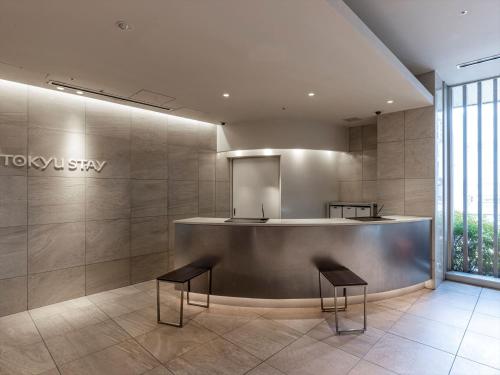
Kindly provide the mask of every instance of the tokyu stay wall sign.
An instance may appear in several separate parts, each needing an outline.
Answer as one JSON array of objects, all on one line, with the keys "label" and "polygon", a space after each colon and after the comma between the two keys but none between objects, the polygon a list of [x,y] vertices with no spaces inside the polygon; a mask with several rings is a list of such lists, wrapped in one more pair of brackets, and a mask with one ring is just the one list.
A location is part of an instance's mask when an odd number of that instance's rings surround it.
[{"label": "tokyu stay wall sign", "polygon": [[0,154],[0,165],[7,167],[11,166],[18,167],[22,167],[26,166],[29,168],[33,168],[41,170],[45,170],[51,166],[57,170],[62,170],[66,169],[72,171],[80,170],[83,171],[95,170],[96,172],[100,172],[108,162],[88,159],[68,159],[52,157],[34,156]]}]

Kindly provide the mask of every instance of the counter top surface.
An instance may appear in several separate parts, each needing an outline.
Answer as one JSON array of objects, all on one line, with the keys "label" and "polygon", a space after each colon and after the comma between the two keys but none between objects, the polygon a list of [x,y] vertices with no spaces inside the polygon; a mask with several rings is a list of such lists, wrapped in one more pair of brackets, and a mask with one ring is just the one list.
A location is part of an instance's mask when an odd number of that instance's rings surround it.
[{"label": "counter top surface", "polygon": [[382,217],[392,219],[394,220],[381,221],[365,222],[342,218],[329,218],[307,219],[270,219],[265,223],[229,223],[224,221],[229,218],[194,217],[186,219],[176,220],[175,223],[183,224],[214,225],[243,226],[324,226],[347,225],[386,225],[390,224],[433,220],[429,217],[403,216],[384,216]]}]

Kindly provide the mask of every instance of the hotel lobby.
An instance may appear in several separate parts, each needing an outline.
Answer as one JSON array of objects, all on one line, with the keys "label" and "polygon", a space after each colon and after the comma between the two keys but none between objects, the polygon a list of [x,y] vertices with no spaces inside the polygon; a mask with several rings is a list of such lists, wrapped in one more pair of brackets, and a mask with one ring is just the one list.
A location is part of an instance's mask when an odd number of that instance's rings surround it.
[{"label": "hotel lobby", "polygon": [[35,375],[334,374],[500,375],[500,293],[499,222],[500,2],[496,0],[264,0],[174,0],[85,2],[0,0],[0,363],[0,375]]}]

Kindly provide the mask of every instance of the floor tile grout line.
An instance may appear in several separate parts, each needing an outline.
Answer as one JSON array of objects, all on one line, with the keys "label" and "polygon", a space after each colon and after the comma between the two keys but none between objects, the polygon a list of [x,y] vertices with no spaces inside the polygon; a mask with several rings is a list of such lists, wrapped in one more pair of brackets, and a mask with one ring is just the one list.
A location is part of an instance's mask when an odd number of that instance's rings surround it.
[{"label": "floor tile grout line", "polygon": [[[259,366],[263,363],[265,363],[274,369],[275,369],[281,373],[283,372],[270,364],[266,362],[271,358],[279,353],[295,342],[307,335],[307,333],[319,325],[323,323],[324,319],[309,330],[305,333],[303,333],[285,325],[280,323],[273,319],[268,318],[264,316],[267,312],[258,317],[236,328],[225,333],[226,334],[231,332],[247,324],[256,319],[261,318],[274,322],[280,325],[293,330],[300,334],[300,336],[292,341],[276,352],[270,355],[263,360],[259,359],[261,363],[250,370],[245,373],[247,373]],[[223,337],[227,341],[228,341],[237,346],[237,347],[246,351],[246,350],[237,344]],[[252,354],[254,357],[256,356]]]},{"label": "floor tile grout line", "polygon": [[481,288],[480,291],[479,295],[477,297],[475,305],[469,318],[468,322],[461,339],[458,347],[457,352],[455,355],[450,368],[448,372],[450,375],[461,347],[466,334],[467,334],[468,329],[473,316],[480,298],[483,292],[483,288]]},{"label": "floor tile grout line", "polygon": [[44,346],[49,354],[55,366],[55,367],[59,374],[61,373],[59,367],[52,354],[52,353],[48,347],[48,346],[37,325],[31,314],[30,310],[27,311],[27,312],[40,337]]},{"label": "floor tile grout line", "polygon": [[469,358],[464,357],[457,355],[456,357],[463,359],[467,361],[474,362],[476,364],[487,367],[497,372],[500,371],[500,368],[493,367],[490,365],[485,364]]},{"label": "floor tile grout line", "polygon": [[[398,337],[412,342],[418,344],[425,346],[432,349],[437,350],[444,353],[449,354],[453,356],[456,356],[456,353],[450,352],[446,350],[418,341],[417,340],[406,337],[394,332],[387,331],[386,333],[390,335]],[[458,353],[458,349],[457,347],[457,351]]]},{"label": "floor tile grout line", "polygon": [[[149,350],[140,343],[136,338],[137,337],[132,336],[129,332],[122,328],[130,337],[136,343],[148,353],[156,360],[160,363],[160,365],[166,367],[167,363],[175,359],[180,357],[185,354],[206,344],[216,339],[221,338],[225,339],[216,332],[209,329],[200,323],[195,322],[204,328],[215,334],[217,337],[206,341],[206,342],[195,345],[194,347],[179,355],[164,363],[158,358]],[[117,324],[121,329],[121,326],[116,321],[114,316],[114,318],[101,309],[94,303],[95,306],[107,316]],[[154,331],[154,330],[162,328],[162,326],[153,329],[145,333],[146,334]],[[187,324],[196,318],[194,317],[188,320]],[[147,292],[141,291],[140,292],[147,294]],[[198,315],[204,311],[199,311],[201,312],[195,315]],[[167,366],[168,371],[170,371]],[[129,312],[131,313],[135,311]],[[127,314],[121,314],[126,315]],[[138,335],[141,336],[143,335]]]},{"label": "floor tile grout line", "polygon": [[[444,325],[445,326],[452,328],[461,329],[465,329],[465,327],[461,327],[456,325],[451,325],[453,324],[443,322],[438,320],[432,319],[424,316],[418,315],[414,313],[408,312],[406,312],[405,315],[407,315],[435,323]],[[472,317],[473,312],[472,311],[468,311]]]},{"label": "floor tile grout line", "polygon": [[[380,342],[383,338],[393,333],[389,331],[402,319],[405,314],[409,314],[405,311],[401,311],[396,309],[392,309],[384,306],[383,307],[389,310],[400,312],[401,312],[401,314],[398,319],[396,319],[390,327],[386,330],[382,330],[383,334],[378,339],[374,345],[361,357],[361,359],[384,369],[394,373],[396,374],[398,373],[381,365],[372,361],[368,360],[366,357],[370,351],[374,348],[376,344]],[[421,295],[411,303],[409,308],[406,310],[408,310],[423,296]],[[413,340],[409,341],[413,341],[419,344],[426,345]],[[410,339],[408,339],[403,337],[403,338],[408,340]],[[422,288],[425,289],[427,288]]]},{"label": "floor tile grout line", "polygon": [[401,374],[391,369],[385,367],[368,359],[365,358],[366,354],[363,356],[362,360],[379,367],[384,369],[392,373],[397,374]]},{"label": "floor tile grout line", "polygon": [[[418,315],[409,311],[414,305],[418,303],[418,300],[412,304],[408,310],[403,313],[406,314],[414,316],[419,318],[428,320],[434,322],[443,324],[452,327],[459,328],[461,329],[462,327],[455,326],[435,319],[431,319],[431,318]],[[475,307],[471,310],[456,307],[452,307],[457,309],[458,310],[464,311],[471,314],[471,316],[469,319],[471,318],[473,313],[474,313]],[[478,295],[475,305],[476,305],[479,300],[479,296]],[[398,320],[398,322],[401,318],[401,316]]]},{"label": "floor tile grout line", "polygon": [[[120,344],[126,341],[132,340],[136,343],[155,359],[160,365],[164,364],[160,361],[151,353],[145,348],[132,336],[124,329],[108,314],[103,310],[96,304],[94,302],[87,298],[89,301],[91,303],[109,319],[106,320],[110,320],[129,336],[129,338],[117,343],[113,344],[92,352],[63,364],[64,365],[77,361],[90,356],[108,349],[112,347]],[[59,369],[57,363],[56,365]],[[86,298],[86,296],[83,297]],[[50,354],[50,349],[49,352]]]},{"label": "floor tile grout line", "polygon": [[[449,372],[453,367],[454,362],[461,344],[461,341],[457,349],[457,353],[454,354],[427,344],[402,336],[390,330],[402,319],[405,314],[411,315],[419,318],[446,325],[453,328],[462,329],[462,328],[454,326],[432,319],[426,317],[422,317],[408,312],[403,312],[399,318],[395,321],[387,331],[384,331],[384,335],[381,336],[377,342],[378,342],[384,337],[388,335],[388,334],[396,336],[430,348],[441,351],[441,352],[449,354],[455,356],[451,366]],[[422,296],[418,297],[410,306],[408,310],[415,304],[419,301]],[[469,323],[472,318],[473,313],[475,308],[474,308],[469,318]],[[468,324],[462,336],[462,340],[467,330]],[[479,296],[478,295],[476,302],[476,305],[479,300]],[[365,358],[368,352],[362,358],[366,360]],[[481,295],[482,289],[480,293]],[[379,366],[379,364],[375,364]],[[386,367],[380,366],[384,368]],[[391,371],[393,370],[387,369]],[[438,290],[437,289],[432,290]]]},{"label": "floor tile grout line", "polygon": [[[34,319],[32,318],[33,322],[38,330],[41,337],[55,363],[57,368],[59,369],[59,367],[67,364],[94,354],[98,352],[102,351],[126,341],[130,339],[125,339],[116,343],[111,344],[101,348],[98,350],[92,351],[78,358],[59,364],[55,360],[52,355],[52,353],[47,345],[45,340],[38,329]],[[90,324],[82,327],[78,329],[74,329],[68,333],[79,331],[86,329],[91,326],[101,324],[110,321],[114,323],[117,327],[125,333],[128,334],[125,329],[124,329],[113,319],[103,311],[91,301],[89,300],[93,305],[107,317],[107,319],[103,321],[99,321],[98,323]],[[66,333],[62,334],[55,335],[52,337],[65,336]],[[85,296],[81,297],[76,298],[85,298]]]},{"label": "floor tile grout line", "polygon": [[[240,347],[237,343],[234,343],[228,339],[225,338],[224,335],[237,329],[256,320],[260,318],[272,321],[278,324],[291,329],[295,331],[300,334],[300,336],[285,346],[277,352],[268,357],[264,361],[257,357],[257,361],[262,361],[256,366],[254,368],[259,366],[268,360],[272,357],[280,352],[301,338],[307,335],[319,325],[326,321],[324,318],[304,333],[297,331],[292,328],[280,323],[280,322],[270,318],[266,317],[267,311],[262,313],[255,313],[256,316],[249,321],[223,334],[220,334],[211,330],[200,323],[196,322],[196,323],[201,325],[208,330],[213,332],[217,337],[207,341],[209,342],[218,338],[219,337],[226,341],[227,341],[244,351],[247,352],[244,348]],[[98,304],[94,302],[86,296],[82,297],[85,298],[100,311],[111,321],[121,328],[130,338],[123,341],[125,341],[130,339],[141,347],[154,358],[160,363],[160,366],[164,366],[162,362],[158,359],[150,352],[139,343],[131,334],[118,324],[116,320],[117,317],[113,317],[101,309]],[[419,318],[431,321],[437,322],[437,321],[402,311],[397,309],[391,308],[385,306],[381,306],[384,310],[391,311],[396,311],[402,314],[391,326],[389,330],[406,314],[417,316]],[[428,347],[448,353],[453,355],[453,353],[448,352],[430,345],[419,342],[415,340],[409,339],[396,333],[388,332],[384,332],[377,342],[383,337],[385,337],[388,333],[396,336],[401,337],[407,340],[415,342]],[[459,348],[469,327],[470,323],[479,301],[483,294],[483,288],[480,292],[476,298],[476,302],[474,307],[468,320],[468,324],[464,331],[461,342]],[[52,356],[52,354],[49,349],[35,322],[32,316],[30,311],[28,310],[29,315],[35,326],[46,348],[49,352],[53,361],[56,367],[59,372],[59,367]],[[113,344],[95,352],[87,354],[75,360],[81,359],[97,352],[105,350],[110,347],[117,344]],[[150,295],[147,290],[137,289],[137,293],[141,293],[150,297]],[[450,371],[453,367],[455,360],[458,355],[455,353],[453,362]],[[344,352],[344,350],[338,347],[333,346],[331,347]],[[410,304],[413,305],[418,302],[419,298]],[[248,352],[251,356],[255,357],[253,354]],[[482,363],[471,360],[476,363],[482,364]],[[323,340],[317,340],[315,341],[323,342]],[[67,363],[74,362],[72,361],[68,361]],[[352,355],[350,352],[346,352],[347,353]],[[365,358],[363,356],[360,360]],[[379,367],[381,365],[375,364]],[[280,372],[282,370],[276,369]],[[114,290],[110,290],[111,293]],[[117,296],[121,296],[118,293]],[[202,313],[203,310],[199,312]],[[195,318],[190,319],[194,320]],[[492,367],[487,365],[485,366]],[[180,355],[184,355],[184,353]],[[200,345],[196,346],[199,347]]]},{"label": "floor tile grout line", "polygon": [[[307,336],[310,338],[319,342],[322,342],[319,340],[317,340],[307,335],[310,332],[321,324],[327,320],[323,318],[323,320],[314,326],[304,333],[297,331],[302,335],[295,339],[276,352],[266,358],[263,362],[280,372],[282,372],[282,371],[266,361],[277,355],[284,350],[305,336]],[[284,326],[286,325],[284,325],[280,323],[275,321],[276,320],[265,318],[267,319],[275,322]],[[287,326],[286,326],[286,327],[291,328]]]},{"label": "floor tile grout line", "polygon": [[[169,360],[163,365],[167,367],[168,370],[168,363],[169,363],[185,355],[190,352],[208,344],[209,343],[216,340],[221,339],[231,344],[236,346],[241,350],[245,351],[248,354],[260,361],[258,365],[254,367],[254,368],[258,366],[264,362],[262,360],[246,350],[228,340],[215,332],[211,331],[212,332],[218,336],[196,345],[192,348],[173,358]],[[203,326],[203,328],[204,328],[208,330],[209,329]],[[249,371],[253,370],[253,368],[249,370]],[[162,364],[164,363],[160,361]]]}]

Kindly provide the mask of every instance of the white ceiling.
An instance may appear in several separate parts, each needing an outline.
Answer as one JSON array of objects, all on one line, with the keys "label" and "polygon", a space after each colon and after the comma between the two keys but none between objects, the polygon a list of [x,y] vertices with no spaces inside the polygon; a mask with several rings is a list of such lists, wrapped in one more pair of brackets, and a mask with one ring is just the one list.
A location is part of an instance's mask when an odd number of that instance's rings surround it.
[{"label": "white ceiling", "polygon": [[[449,84],[460,83],[500,75],[500,60],[457,70],[457,64],[500,53],[500,0],[344,0],[347,4],[414,74],[418,74],[434,70]],[[461,16],[461,10],[468,10],[467,15]]]},{"label": "white ceiling", "polygon": [[[425,106],[432,103],[432,97],[418,81],[341,0],[150,0],[146,2],[134,0],[93,0],[79,1],[57,0],[32,1],[26,0],[2,0],[0,7],[0,78],[19,80],[40,85],[51,79],[75,84],[128,97],[144,89],[174,98],[166,104],[176,109],[173,114],[213,121],[235,122],[289,118],[345,125],[344,119],[351,117],[368,118],[378,109],[385,112]],[[116,20],[126,20],[133,27],[132,31],[121,32],[115,25]],[[311,98],[306,95],[311,90],[317,94]],[[230,92],[230,98],[222,98],[224,92]],[[394,104],[386,104],[387,99],[395,100]]]}]

